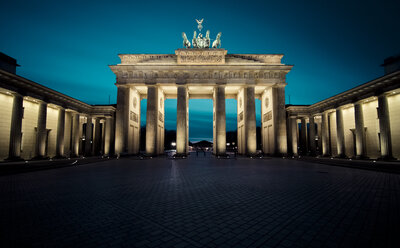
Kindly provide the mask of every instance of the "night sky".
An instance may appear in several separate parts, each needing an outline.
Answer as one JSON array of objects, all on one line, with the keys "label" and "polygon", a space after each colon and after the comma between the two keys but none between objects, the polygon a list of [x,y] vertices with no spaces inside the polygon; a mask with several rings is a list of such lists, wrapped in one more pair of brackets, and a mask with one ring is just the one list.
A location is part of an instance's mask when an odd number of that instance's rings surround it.
[{"label": "night sky", "polygon": [[[218,32],[222,32],[222,46],[230,53],[284,53],[283,63],[294,65],[293,70],[287,75],[286,103],[297,104],[311,104],[383,75],[382,65],[384,58],[400,53],[400,1],[310,1],[306,4],[301,1],[156,1],[40,1],[0,0],[0,51],[16,59],[21,66],[16,72],[22,76],[90,104],[107,104],[116,102],[115,76],[107,66],[119,63],[118,53],[160,53],[173,54],[175,49],[182,47],[181,33],[185,32],[191,36],[197,25],[194,19],[204,18],[203,31],[210,30],[212,39]],[[212,138],[212,100],[190,100],[190,140],[208,139]],[[176,129],[176,100],[166,100],[166,129]],[[227,130],[236,130],[236,100],[227,100]],[[258,123],[260,103],[257,102]]]}]

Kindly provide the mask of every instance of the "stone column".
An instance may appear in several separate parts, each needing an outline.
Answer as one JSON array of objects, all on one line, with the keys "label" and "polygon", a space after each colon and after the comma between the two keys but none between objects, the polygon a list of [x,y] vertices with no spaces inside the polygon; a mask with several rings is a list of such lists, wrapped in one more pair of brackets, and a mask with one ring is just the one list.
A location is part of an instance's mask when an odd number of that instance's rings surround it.
[{"label": "stone column", "polygon": [[214,154],[217,155],[225,155],[226,153],[226,124],[225,101],[225,85],[219,85],[214,88],[214,108],[215,114],[214,112],[215,118],[215,137],[214,139],[216,144],[215,145],[215,149]]},{"label": "stone column", "polygon": [[301,145],[302,153],[303,155],[307,154],[308,150],[307,139],[307,122],[305,117],[302,117],[301,120]]},{"label": "stone column", "polygon": [[23,97],[16,93],[13,96],[13,103],[11,121],[10,137],[9,148],[9,156],[7,160],[20,160],[21,146],[21,137],[22,139],[21,131],[22,127],[23,107]]},{"label": "stone column", "polygon": [[322,120],[322,116],[318,116],[321,117],[321,118],[318,118],[317,125],[318,144],[318,150],[317,154],[320,155],[322,154]]},{"label": "stone column", "polygon": [[177,116],[176,147],[176,151],[178,155],[185,155],[188,153],[187,146],[187,141],[188,139],[187,134],[188,112],[188,94],[187,87],[185,86],[178,86],[177,93]]},{"label": "stone column", "polygon": [[122,153],[127,152],[128,144],[127,145],[129,119],[128,106],[125,106],[130,103],[128,98],[129,94],[129,88],[119,86],[117,93],[117,107],[116,111],[115,144],[115,153],[118,155]]},{"label": "stone column", "polygon": [[101,118],[97,117],[95,119],[94,133],[93,146],[93,153],[94,155],[98,155],[100,154],[101,146],[101,128],[100,119]]},{"label": "stone column", "polygon": [[77,157],[79,156],[79,150],[80,136],[79,129],[80,131],[79,125],[80,127],[79,119],[80,121],[80,115],[77,113],[73,113],[72,124],[72,146],[71,148],[72,152],[72,156]]},{"label": "stone column", "polygon": [[273,112],[274,136],[274,147],[275,145],[274,151],[275,155],[283,155],[287,154],[287,137],[286,120],[285,97],[285,88],[281,86],[272,88]]},{"label": "stone column", "polygon": [[343,113],[343,109],[340,107],[339,106],[336,110],[336,117],[337,135],[337,147],[338,157],[346,157],[345,152],[345,143],[344,132]]},{"label": "stone column", "polygon": [[245,107],[244,113],[245,113],[244,119],[245,123],[245,124],[246,154],[248,155],[252,155],[256,154],[257,150],[256,130],[256,126],[255,103],[255,90],[254,86],[249,86],[244,89],[245,90],[244,94],[246,95],[246,101],[244,105]]},{"label": "stone column", "polygon": [[105,124],[104,142],[104,155],[108,156],[110,155],[111,137],[113,121],[113,118],[111,117],[106,117]]},{"label": "stone column", "polygon": [[290,121],[289,119],[290,125],[290,133],[291,139],[290,137],[291,142],[292,152],[293,156],[298,156],[298,148],[297,131],[298,126],[297,123],[297,119],[294,117],[290,117]]},{"label": "stone column", "polygon": [[89,114],[87,117],[86,127],[85,138],[85,156],[89,156],[93,155],[92,152],[92,130],[93,132],[92,123],[92,118]]},{"label": "stone column", "polygon": [[315,138],[316,134],[314,116],[309,116],[309,134],[310,150],[310,154],[311,156],[315,156],[316,154],[316,149]]},{"label": "stone column", "polygon": [[60,107],[58,113],[57,131],[56,146],[56,156],[59,157],[64,157],[64,142],[65,116],[65,109]]},{"label": "stone column", "polygon": [[359,158],[366,158],[365,149],[366,142],[365,139],[365,130],[364,126],[363,109],[363,104],[362,102],[358,102],[354,104],[355,122],[356,146],[356,157]]},{"label": "stone column", "polygon": [[155,86],[150,86],[149,84],[148,89],[147,99],[146,130],[146,154],[151,156],[153,155],[157,155],[158,145],[157,140],[158,118],[158,88]]},{"label": "stone column", "polygon": [[391,137],[390,118],[388,102],[387,95],[383,95],[378,96],[378,110],[379,126],[380,130],[381,152],[381,158],[384,159],[392,159],[392,148]]},{"label": "stone column", "polygon": [[329,133],[328,116],[328,112],[324,111],[322,115],[321,131],[322,139],[322,155],[325,156],[330,156],[329,141]]},{"label": "stone column", "polygon": [[46,128],[47,110],[47,103],[46,103],[42,101],[39,102],[38,117],[37,126],[36,147],[36,153],[35,157],[38,158],[42,158],[46,157],[46,146],[47,132]]}]

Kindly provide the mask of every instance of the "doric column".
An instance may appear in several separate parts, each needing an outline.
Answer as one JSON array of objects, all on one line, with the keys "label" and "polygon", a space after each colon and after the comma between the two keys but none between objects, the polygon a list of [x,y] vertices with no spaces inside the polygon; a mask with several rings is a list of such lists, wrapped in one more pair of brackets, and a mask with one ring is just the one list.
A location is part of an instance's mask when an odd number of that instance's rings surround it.
[{"label": "doric column", "polygon": [[156,86],[152,86],[148,85],[147,101],[146,124],[146,154],[149,155],[156,155],[157,153],[157,132],[158,127],[157,125],[158,121],[157,116],[158,118],[158,89]]},{"label": "doric column", "polygon": [[72,113],[68,111],[65,111],[65,119],[64,138],[64,155],[66,155],[70,157],[72,153],[71,138],[72,140]]},{"label": "doric column", "polygon": [[39,101],[38,117],[37,126],[36,147],[36,158],[42,158],[46,157],[46,146],[47,132],[46,128],[47,110],[47,103],[42,101]]},{"label": "doric column", "polygon": [[317,129],[318,141],[317,143],[318,151],[316,154],[321,155],[322,153],[322,116],[318,116],[318,122],[315,117],[314,121],[315,120],[317,125]]},{"label": "doric column", "polygon": [[381,152],[381,158],[384,159],[391,159],[392,157],[391,131],[390,124],[390,119],[388,103],[387,95],[382,95],[378,96],[378,110],[379,126],[380,130]]},{"label": "doric column", "polygon": [[273,113],[274,135],[275,136],[274,141],[274,147],[275,145],[274,151],[275,155],[282,155],[287,154],[287,138],[286,121],[285,98],[285,89],[284,86],[272,87]]},{"label": "doric column", "polygon": [[10,137],[9,150],[9,155],[8,160],[18,160],[22,158],[20,158],[21,148],[21,130],[22,126],[23,108],[23,97],[16,93],[13,96],[13,103],[11,121]]},{"label": "doric column", "polygon": [[255,90],[254,86],[248,86],[243,90],[245,90],[244,94],[246,95],[245,109],[244,113],[245,113],[244,119],[245,123],[245,129],[246,149],[246,154],[248,155],[252,155],[256,154],[257,145],[256,136],[256,125],[255,104]]},{"label": "doric column", "polygon": [[94,155],[98,155],[100,154],[101,146],[101,134],[100,119],[101,118],[97,117],[95,119],[94,133],[93,146],[93,153]]},{"label": "doric column", "polygon": [[79,125],[80,125],[79,121],[80,119],[80,115],[77,113],[73,113],[72,124],[72,146],[71,148],[72,152],[72,156],[78,157],[79,155],[79,150],[80,136],[79,129],[80,131]]},{"label": "doric column", "polygon": [[113,118],[111,117],[106,117],[105,124],[104,142],[104,155],[110,155],[111,142],[112,132],[113,122]]},{"label": "doric column", "polygon": [[290,117],[289,121],[290,123],[290,137],[292,150],[292,154],[295,156],[299,155],[298,154],[298,147],[297,132],[298,124],[297,126],[297,121],[296,117]]},{"label": "doric column", "polygon": [[315,154],[316,156],[316,147],[315,138],[316,134],[314,116],[310,115],[312,116],[309,116],[309,133],[310,151],[310,155],[314,156]]},{"label": "doric column", "polygon": [[354,104],[355,122],[356,146],[356,157],[359,158],[364,158],[366,157],[365,150],[366,141],[365,140],[365,129],[364,125],[363,108],[363,104],[362,102],[358,102]]},{"label": "doric column", "polygon": [[302,154],[307,154],[308,150],[307,139],[307,122],[305,117],[302,117],[301,120],[301,149]]},{"label": "doric column", "polygon": [[215,130],[215,138],[214,136],[215,147],[214,154],[217,155],[225,155],[226,153],[226,125],[225,102],[225,86],[223,85],[219,85],[214,88],[214,102],[213,100],[214,108],[214,114],[215,118],[214,122]]},{"label": "doric column", "polygon": [[61,107],[60,107],[58,113],[57,131],[56,146],[56,156],[59,157],[64,157],[64,138],[65,120],[65,109]]},{"label": "doric column", "polygon": [[187,88],[186,86],[178,86],[177,93],[177,116],[176,147],[176,151],[178,155],[185,155],[188,153],[187,146],[188,136],[187,138],[188,118],[188,98],[189,100]]},{"label": "doric column", "polygon": [[325,156],[330,156],[329,141],[329,133],[328,116],[328,112],[326,111],[322,113],[321,133],[322,137],[322,155]]},{"label": "doric column", "polygon": [[336,118],[337,136],[337,147],[338,157],[346,157],[345,152],[345,143],[344,132],[343,113],[343,109],[340,107],[339,106],[336,110]]},{"label": "doric column", "polygon": [[127,142],[128,138],[128,129],[129,119],[128,106],[126,106],[129,102],[128,95],[129,97],[129,88],[119,86],[117,93],[117,103],[116,116],[115,139],[115,153],[118,155],[127,151],[128,146]]},{"label": "doric column", "polygon": [[89,156],[93,155],[92,152],[92,130],[93,132],[92,123],[92,118],[89,114],[87,117],[86,127],[85,138],[85,156]]}]

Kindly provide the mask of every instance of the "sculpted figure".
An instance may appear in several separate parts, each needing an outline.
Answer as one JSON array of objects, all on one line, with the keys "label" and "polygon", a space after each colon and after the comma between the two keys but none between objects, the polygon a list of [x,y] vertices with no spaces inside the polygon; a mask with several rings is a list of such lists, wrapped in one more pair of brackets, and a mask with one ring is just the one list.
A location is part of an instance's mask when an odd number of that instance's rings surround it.
[{"label": "sculpted figure", "polygon": [[203,29],[202,23],[204,19],[205,18],[201,19],[200,21],[196,19],[196,21],[198,24],[198,28],[201,32],[202,27]]},{"label": "sculpted figure", "polygon": [[186,48],[190,48],[191,46],[191,45],[188,39],[187,38],[186,34],[185,33],[185,32],[182,33],[183,41],[183,46]]},{"label": "sculpted figure", "polygon": [[210,32],[211,31],[207,30],[205,40],[206,42],[205,47],[208,48],[210,47]]},{"label": "sculpted figure", "polygon": [[196,34],[197,36],[197,32],[195,30],[194,33],[192,41],[193,48],[198,48]]},{"label": "sculpted figure", "polygon": [[213,42],[212,47],[213,48],[220,48],[221,46],[221,42],[220,38],[222,34],[220,31],[217,35],[216,40]]}]

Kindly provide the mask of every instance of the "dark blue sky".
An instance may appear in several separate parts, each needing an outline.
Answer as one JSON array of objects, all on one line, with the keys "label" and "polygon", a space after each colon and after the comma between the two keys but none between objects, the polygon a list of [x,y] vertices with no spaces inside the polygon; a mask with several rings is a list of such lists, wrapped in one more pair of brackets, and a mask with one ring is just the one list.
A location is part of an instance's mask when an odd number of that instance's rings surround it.
[{"label": "dark blue sky", "polygon": [[[118,53],[174,53],[175,49],[182,46],[181,32],[192,33],[196,28],[195,18],[204,18],[204,30],[210,29],[212,36],[222,31],[222,46],[230,53],[285,53],[283,61],[287,64],[293,64],[295,68],[287,75],[286,102],[294,104],[311,104],[336,94],[382,75],[384,70],[379,66],[386,57],[400,53],[400,16],[400,1],[306,1],[230,1],[89,1],[12,1],[0,0],[0,51],[16,58],[21,66],[18,70],[18,74],[56,90],[91,104],[107,104],[110,95],[112,104],[116,101],[115,77],[107,65],[119,63]],[[190,138],[212,136],[211,124],[212,118],[211,110],[212,102],[204,100],[190,102]],[[166,104],[167,109],[166,120],[167,128],[174,128],[176,112],[175,107],[176,101],[170,99]],[[227,129],[235,129],[236,122],[234,101],[227,101]]]}]

